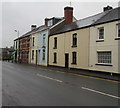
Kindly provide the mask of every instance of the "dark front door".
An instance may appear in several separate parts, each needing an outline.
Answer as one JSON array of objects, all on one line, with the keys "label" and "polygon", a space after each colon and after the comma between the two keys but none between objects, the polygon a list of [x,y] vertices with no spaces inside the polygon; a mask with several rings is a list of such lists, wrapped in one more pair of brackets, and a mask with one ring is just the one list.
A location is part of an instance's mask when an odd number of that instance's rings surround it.
[{"label": "dark front door", "polygon": [[69,66],[69,54],[66,53],[65,56],[65,67],[68,68]]},{"label": "dark front door", "polygon": [[38,51],[36,49],[36,64],[37,66],[38,56]]}]

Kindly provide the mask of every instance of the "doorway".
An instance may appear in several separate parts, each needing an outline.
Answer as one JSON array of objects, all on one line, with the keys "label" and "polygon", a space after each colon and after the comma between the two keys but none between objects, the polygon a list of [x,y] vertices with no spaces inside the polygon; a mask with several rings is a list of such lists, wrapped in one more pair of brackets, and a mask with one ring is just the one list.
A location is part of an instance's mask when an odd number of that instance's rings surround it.
[{"label": "doorway", "polygon": [[65,67],[68,68],[69,66],[69,54],[67,52],[65,55]]},{"label": "doorway", "polygon": [[36,49],[36,64],[37,66],[38,56],[38,51]]}]

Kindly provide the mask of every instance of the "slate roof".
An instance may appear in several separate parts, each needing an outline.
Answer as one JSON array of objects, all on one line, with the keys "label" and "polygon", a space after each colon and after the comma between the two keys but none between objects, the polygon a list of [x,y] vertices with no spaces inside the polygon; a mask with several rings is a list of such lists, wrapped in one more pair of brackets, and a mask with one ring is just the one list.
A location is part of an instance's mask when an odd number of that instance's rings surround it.
[{"label": "slate roof", "polygon": [[[33,34],[41,31],[44,30],[51,28],[53,26],[49,26],[43,25],[41,26],[40,26],[24,34],[18,38],[14,40],[15,42],[15,40],[23,38],[29,36]],[[63,17],[54,17],[49,19],[55,19],[53,18],[63,20],[65,18]],[[58,22],[59,22],[59,21],[58,20]]]},{"label": "slate roof", "polygon": [[105,15],[104,16],[94,23],[94,25],[104,23],[113,21],[118,20],[120,19],[120,7],[116,8],[111,10]]},{"label": "slate roof", "polygon": [[15,40],[23,38],[33,34],[37,32],[39,32],[43,30],[45,30],[49,28],[51,28],[45,25],[43,25],[38,27],[37,28],[32,30],[28,32],[16,39]]},{"label": "slate roof", "polygon": [[57,34],[58,34],[71,31],[87,27],[94,25],[95,25],[105,22],[103,23],[110,21],[116,20],[120,18],[120,15],[117,13],[120,13],[120,9],[116,8],[114,9],[100,13],[86,18],[78,20],[74,22],[67,24],[66,24],[54,32],[50,33],[50,36]]}]

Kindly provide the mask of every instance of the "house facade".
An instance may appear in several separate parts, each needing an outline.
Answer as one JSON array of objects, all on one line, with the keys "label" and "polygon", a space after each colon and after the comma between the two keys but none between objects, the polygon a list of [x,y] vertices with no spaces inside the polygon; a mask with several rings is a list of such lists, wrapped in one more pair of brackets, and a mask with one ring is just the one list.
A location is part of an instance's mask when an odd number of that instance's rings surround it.
[{"label": "house facade", "polygon": [[30,40],[31,38],[30,45],[30,54],[29,58],[30,62],[28,63],[33,64],[47,66],[48,62],[48,37],[50,30],[55,30],[53,29],[57,27],[55,26],[59,26],[59,24],[56,24],[64,18],[58,18],[52,17],[54,18],[45,18],[45,24],[36,28],[35,28],[34,32],[31,33]]},{"label": "house facade", "polygon": [[30,42],[30,36],[26,36],[28,37],[24,37],[19,39],[20,43],[19,54],[19,62],[22,63],[29,63],[29,59],[27,58],[29,58],[29,54]]},{"label": "house facade", "polygon": [[90,27],[90,61],[89,59],[90,70],[106,72],[116,73],[120,73],[120,56],[119,58],[120,52],[120,15],[119,17],[120,12],[120,8],[116,8],[116,9],[111,10],[107,15],[103,17],[98,21],[93,25],[95,26]]},{"label": "house facade", "polygon": [[48,62],[47,64],[48,58],[48,31],[50,30],[47,29],[42,31],[41,31],[38,36],[39,37],[38,40],[38,65],[40,65],[47,66]]},{"label": "house facade", "polygon": [[13,60],[13,56],[14,48],[12,47],[9,48],[8,47],[4,48],[0,48],[0,60],[6,61],[4,60],[8,61],[6,60],[10,61],[8,60]]},{"label": "house facade", "polygon": [[119,13],[118,8],[114,9],[111,9],[113,8],[108,6],[103,9],[104,11],[99,14],[71,23],[65,24],[64,26],[57,30],[52,34],[50,34],[49,41],[49,65],[53,66],[57,66],[70,68],[81,69],[98,71],[116,73],[120,73],[119,66],[120,68],[120,57],[119,59],[120,49],[119,34],[120,29],[119,24],[119,20],[120,18],[118,17]]},{"label": "house facade", "polygon": [[30,61],[29,56],[30,58],[30,51],[29,53],[30,49],[31,42],[30,44],[31,38],[30,39],[31,34],[35,31],[35,26],[33,26],[35,25],[31,26],[31,31],[28,32],[18,38],[14,40],[14,49],[16,52],[14,55],[14,61],[16,61],[20,63],[29,63]]},{"label": "house facade", "polygon": [[[49,41],[49,65],[56,66],[71,68],[84,69],[89,69],[89,42],[90,30],[89,26],[95,22],[93,21],[96,21],[104,15],[107,13],[105,12],[98,14],[90,17],[73,22],[74,21],[69,22],[65,21],[66,22],[65,25],[60,28],[54,32],[50,34]],[[73,17],[73,15],[69,16],[64,15],[70,18],[66,18],[66,20],[74,18]],[[72,7],[68,7],[67,9],[68,15],[70,11],[68,11],[69,9],[72,10],[74,9]],[[64,13],[66,14],[66,8],[63,10],[65,11]],[[73,14],[73,12],[71,13]]]},{"label": "house facade", "polygon": [[[88,51],[89,37],[89,28],[84,28],[86,29],[77,30],[69,32],[59,34],[51,36],[50,35],[49,42],[49,65],[56,66],[64,67],[69,68],[75,68],[88,69],[88,53],[89,49]],[[84,49],[83,47],[84,45]]]},{"label": "house facade", "polygon": [[[15,60],[17,60],[22,63],[28,63],[32,64],[41,65],[47,66],[48,64],[48,42],[49,44],[48,35],[49,35],[51,31],[52,32],[56,31],[59,28],[64,25],[65,22],[70,23],[68,22],[73,21],[77,20],[72,16],[72,19],[70,19],[71,16],[73,11],[71,11],[72,9],[73,8],[69,9],[68,8],[70,7],[66,7],[65,10],[66,10],[65,12],[65,16],[63,17],[59,17],[45,18],[45,24],[41,26],[37,27],[35,26],[37,25],[32,25],[31,27],[31,31],[28,32],[17,39],[16,39],[14,43],[15,48],[16,52],[18,50],[19,53],[15,55]],[[20,48],[17,47],[17,41],[19,41],[19,44]],[[69,12],[70,14],[67,13]]]},{"label": "house facade", "polygon": [[37,56],[39,55],[37,54],[38,52],[37,53],[38,47],[38,33],[33,33],[35,34],[31,34],[30,39],[30,46],[29,53],[30,51],[29,62],[31,64],[37,64],[38,62],[37,63],[38,59]]}]

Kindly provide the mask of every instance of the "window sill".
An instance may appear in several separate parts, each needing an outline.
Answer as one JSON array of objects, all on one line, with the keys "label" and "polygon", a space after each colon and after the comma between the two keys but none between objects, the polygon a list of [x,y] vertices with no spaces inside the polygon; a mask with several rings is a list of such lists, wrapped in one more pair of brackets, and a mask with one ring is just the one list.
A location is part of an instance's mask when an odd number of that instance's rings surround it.
[{"label": "window sill", "polygon": [[52,49],[57,49],[57,47],[55,47]]},{"label": "window sill", "polygon": [[120,37],[116,37],[115,40],[120,40]]},{"label": "window sill", "polygon": [[104,42],[104,40],[96,40],[96,42]]},{"label": "window sill", "polygon": [[54,62],[52,63],[57,64],[57,62]]},{"label": "window sill", "polygon": [[96,65],[107,66],[114,66],[111,64],[106,64],[98,63],[94,65]]},{"label": "window sill", "polygon": [[77,45],[73,45],[72,48],[77,47]]},{"label": "window sill", "polygon": [[73,65],[77,65],[77,63],[70,63]]}]

